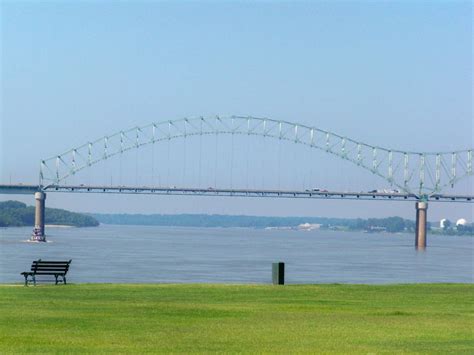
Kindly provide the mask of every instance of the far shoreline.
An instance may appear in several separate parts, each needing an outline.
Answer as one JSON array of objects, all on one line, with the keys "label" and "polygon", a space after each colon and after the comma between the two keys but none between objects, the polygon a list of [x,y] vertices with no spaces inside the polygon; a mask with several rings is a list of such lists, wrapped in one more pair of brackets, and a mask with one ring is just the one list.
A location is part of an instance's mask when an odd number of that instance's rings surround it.
[{"label": "far shoreline", "polygon": [[[129,228],[130,227],[164,228],[198,229],[213,229],[228,230],[232,229],[241,230],[256,230],[272,232],[277,231],[283,232],[284,231],[288,231],[305,233],[316,232],[329,232],[334,233],[338,232],[343,233],[360,233],[369,235],[376,234],[385,235],[389,237],[392,236],[411,235],[413,233],[408,231],[394,232],[383,231],[349,230],[343,228],[339,229],[325,228],[321,228],[307,229],[288,226],[286,227],[262,227],[240,226],[192,226],[170,225],[135,224],[123,224],[101,223],[97,226],[83,226],[61,225],[57,225],[51,224],[45,225],[45,228],[60,229],[80,229],[97,228],[103,226],[112,226]],[[465,237],[472,238],[474,235],[466,234],[445,234],[434,231],[429,231],[428,236],[445,237]],[[33,228],[33,226],[1,226],[0,230],[15,228]]]}]

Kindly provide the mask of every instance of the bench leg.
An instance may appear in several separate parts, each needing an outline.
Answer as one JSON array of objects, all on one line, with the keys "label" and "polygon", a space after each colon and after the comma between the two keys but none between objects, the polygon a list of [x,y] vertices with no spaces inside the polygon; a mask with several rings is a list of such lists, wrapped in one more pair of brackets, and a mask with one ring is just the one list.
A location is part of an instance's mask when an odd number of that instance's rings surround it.
[{"label": "bench leg", "polygon": [[63,276],[63,282],[65,286],[66,284],[66,278],[67,277]]},{"label": "bench leg", "polygon": [[55,276],[55,285],[59,284],[58,283],[58,275],[57,274],[53,276]]},{"label": "bench leg", "polygon": [[33,280],[34,286],[36,286],[36,280],[35,275],[32,276]]},{"label": "bench leg", "polygon": [[24,275],[25,281],[25,282],[24,286],[28,286],[28,275]]}]

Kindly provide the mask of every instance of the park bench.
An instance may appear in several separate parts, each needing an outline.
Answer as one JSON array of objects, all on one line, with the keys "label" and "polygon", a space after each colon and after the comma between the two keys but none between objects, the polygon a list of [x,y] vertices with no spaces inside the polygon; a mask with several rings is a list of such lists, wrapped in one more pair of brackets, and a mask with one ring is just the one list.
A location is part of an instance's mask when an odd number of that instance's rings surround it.
[{"label": "park bench", "polygon": [[[58,282],[62,282],[66,285],[66,275],[68,271],[70,264],[72,260],[66,261],[45,261],[40,259],[32,262],[31,271],[27,272],[22,272],[21,275],[23,275],[25,279],[25,286],[28,286],[29,276],[36,287],[36,275],[51,275],[55,277],[55,284],[58,284]],[[59,281],[58,277],[63,278]]]}]

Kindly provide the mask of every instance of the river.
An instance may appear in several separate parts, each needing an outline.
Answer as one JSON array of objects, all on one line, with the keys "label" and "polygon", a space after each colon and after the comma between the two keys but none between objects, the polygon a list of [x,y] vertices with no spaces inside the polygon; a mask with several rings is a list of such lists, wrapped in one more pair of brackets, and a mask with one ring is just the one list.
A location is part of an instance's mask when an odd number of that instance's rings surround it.
[{"label": "river", "polygon": [[473,283],[473,237],[428,236],[428,248],[424,251],[416,251],[414,247],[414,236],[410,234],[398,234],[324,231],[270,230],[235,228],[198,228],[102,225],[94,228],[47,228],[48,243],[27,243],[32,228],[0,228],[0,283],[21,283],[23,279],[19,272],[28,270],[33,259],[73,260],[67,281],[77,283],[94,283],[98,282],[129,283],[271,283],[271,263],[281,261],[286,263],[286,282],[291,284],[308,283],[365,283],[370,284],[436,282],[454,282]]}]

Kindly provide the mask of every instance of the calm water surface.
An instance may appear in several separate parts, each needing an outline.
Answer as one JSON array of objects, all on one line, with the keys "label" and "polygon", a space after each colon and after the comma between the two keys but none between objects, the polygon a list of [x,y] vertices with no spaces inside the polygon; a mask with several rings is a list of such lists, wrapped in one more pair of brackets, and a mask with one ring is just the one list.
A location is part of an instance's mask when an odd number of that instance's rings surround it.
[{"label": "calm water surface", "polygon": [[73,282],[153,283],[158,282],[175,283],[198,282],[221,283],[271,283],[271,262],[282,261],[286,263],[286,283],[372,283],[455,282],[473,283],[473,237],[429,236],[427,251],[417,252],[414,248],[414,237],[410,234],[375,234],[323,231],[264,230],[230,228],[194,228],[102,225],[95,228],[47,228],[49,243],[26,243],[32,228],[12,228],[0,229],[0,283],[14,283],[23,281],[20,272],[28,270],[33,259],[73,259],[68,280]]}]

